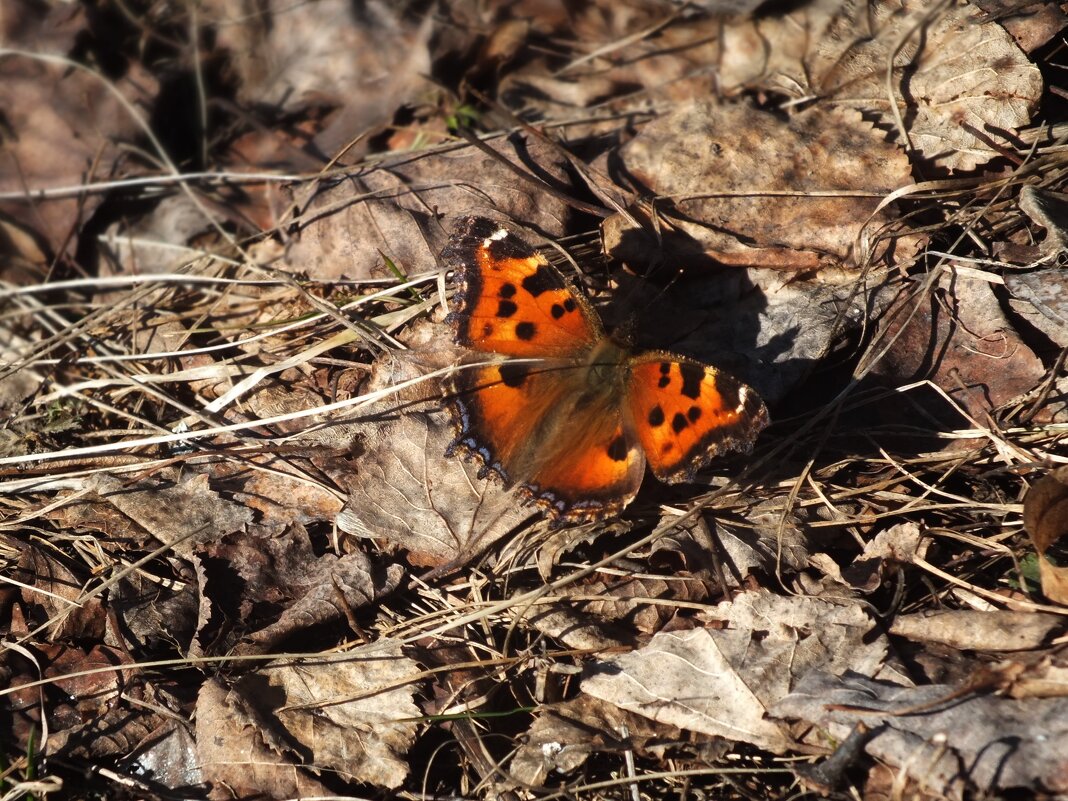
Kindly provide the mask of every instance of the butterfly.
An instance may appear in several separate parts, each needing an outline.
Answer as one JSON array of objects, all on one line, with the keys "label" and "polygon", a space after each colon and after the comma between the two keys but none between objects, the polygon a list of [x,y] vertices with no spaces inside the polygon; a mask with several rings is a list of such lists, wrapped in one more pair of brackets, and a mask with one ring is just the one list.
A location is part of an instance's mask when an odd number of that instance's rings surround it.
[{"label": "butterfly", "polygon": [[648,464],[658,479],[670,483],[687,481],[715,455],[726,450],[748,450],[769,419],[764,403],[753,389],[713,367],[683,356],[659,351],[636,354],[607,335],[594,306],[539,252],[501,225],[481,217],[463,219],[440,256],[459,284],[446,320],[453,327],[457,344],[487,358],[458,368],[447,382],[457,436],[446,453],[467,455],[481,461],[480,478],[493,472],[560,523],[593,521],[618,514],[636,495]]}]

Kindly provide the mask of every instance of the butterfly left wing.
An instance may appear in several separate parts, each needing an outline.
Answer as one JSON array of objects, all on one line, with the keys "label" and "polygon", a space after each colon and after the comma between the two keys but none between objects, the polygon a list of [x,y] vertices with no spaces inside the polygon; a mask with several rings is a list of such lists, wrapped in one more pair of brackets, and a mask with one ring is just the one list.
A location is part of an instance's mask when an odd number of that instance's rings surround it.
[{"label": "butterfly left wing", "polygon": [[582,389],[588,378],[588,367],[574,362],[546,361],[532,364],[506,361],[496,364],[462,368],[452,377],[453,409],[459,433],[450,451],[463,451],[483,462],[483,473],[493,471],[559,520],[580,521],[597,519],[619,512],[635,496],[643,477],[645,460],[635,435],[626,425],[618,394],[607,393],[584,403]]},{"label": "butterfly left wing", "polygon": [[572,357],[590,348],[603,337],[603,328],[595,311],[589,303],[544,256],[517,236],[493,221],[472,216],[462,221],[441,255],[443,264],[456,272],[460,287],[453,299],[454,310],[446,320],[455,327],[458,344],[480,351],[516,357]]},{"label": "butterfly left wing", "polygon": [[626,402],[631,420],[652,471],[661,480],[672,483],[689,480],[716,455],[728,450],[748,450],[759,432],[768,425],[767,409],[757,393],[741,382],[711,366],[668,353],[648,353],[631,360]]}]

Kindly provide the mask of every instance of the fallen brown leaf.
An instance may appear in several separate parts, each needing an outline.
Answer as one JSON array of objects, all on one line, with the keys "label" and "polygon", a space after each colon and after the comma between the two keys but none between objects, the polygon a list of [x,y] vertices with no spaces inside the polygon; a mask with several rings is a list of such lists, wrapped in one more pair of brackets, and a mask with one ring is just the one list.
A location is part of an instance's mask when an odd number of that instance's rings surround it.
[{"label": "fallen brown leaf", "polygon": [[957,799],[1012,790],[1058,794],[1068,792],[1068,698],[1016,700],[985,695],[957,699],[917,714],[894,716],[895,709],[912,708],[954,695],[954,688],[944,685],[904,687],[851,674],[840,677],[816,670],[803,679],[796,690],[772,708],[771,714],[779,718],[798,718],[825,729],[836,738],[846,737],[858,720],[869,726],[875,734],[865,747],[869,754],[901,771],[927,791],[944,798]]},{"label": "fallen brown leaf", "polygon": [[1068,567],[1058,567],[1050,563],[1046,556],[1046,551],[1068,533],[1068,465],[1056,469],[1041,477],[1034,483],[1024,499],[1024,525],[1037,553],[1043,592],[1050,600],[1063,605],[1068,605]]}]

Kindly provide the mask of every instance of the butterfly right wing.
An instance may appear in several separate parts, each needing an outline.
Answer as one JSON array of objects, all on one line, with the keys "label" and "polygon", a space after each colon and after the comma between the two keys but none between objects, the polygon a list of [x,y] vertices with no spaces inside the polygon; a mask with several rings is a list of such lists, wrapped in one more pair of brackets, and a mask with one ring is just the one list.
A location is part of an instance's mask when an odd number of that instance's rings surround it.
[{"label": "butterfly right wing", "polygon": [[454,308],[446,320],[455,327],[457,344],[479,351],[515,357],[569,358],[588,350],[604,336],[602,325],[594,309],[538,251],[498,224],[485,218],[471,217],[462,221],[441,254],[444,265],[456,273],[460,286],[453,299]]},{"label": "butterfly right wing", "polygon": [[716,455],[728,450],[748,450],[759,433],[769,422],[767,410],[759,395],[747,385],[709,365],[669,353],[655,352],[631,358],[626,401],[629,415],[653,472],[660,480],[673,483],[689,480]]}]

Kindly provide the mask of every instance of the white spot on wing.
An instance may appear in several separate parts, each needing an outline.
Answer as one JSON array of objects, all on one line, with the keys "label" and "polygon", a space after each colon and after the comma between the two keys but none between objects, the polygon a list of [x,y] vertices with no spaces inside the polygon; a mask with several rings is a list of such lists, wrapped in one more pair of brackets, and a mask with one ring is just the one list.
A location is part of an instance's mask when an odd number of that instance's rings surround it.
[{"label": "white spot on wing", "polygon": [[509,232],[502,228],[493,232],[485,241],[486,245],[488,246],[490,242],[502,240],[509,236]]},{"label": "white spot on wing", "polygon": [[748,387],[743,385],[739,389],[738,395],[739,397],[739,403],[735,410],[737,412],[741,412],[745,408],[748,394]]}]

